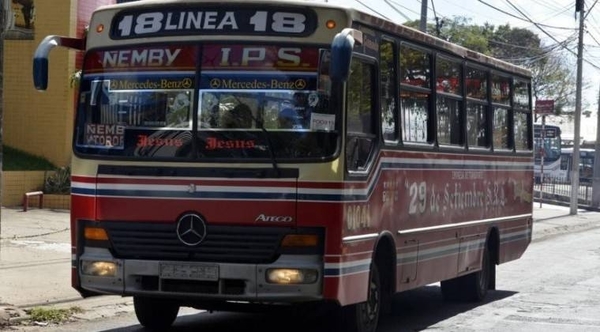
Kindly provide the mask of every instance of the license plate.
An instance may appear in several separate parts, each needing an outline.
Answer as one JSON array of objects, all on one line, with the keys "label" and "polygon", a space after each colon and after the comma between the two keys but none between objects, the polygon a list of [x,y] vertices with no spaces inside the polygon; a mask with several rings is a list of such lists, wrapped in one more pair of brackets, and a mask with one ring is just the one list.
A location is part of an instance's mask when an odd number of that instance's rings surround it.
[{"label": "license plate", "polygon": [[219,268],[215,265],[201,265],[197,264],[175,263],[160,263],[160,278],[167,279],[199,280],[204,281],[218,281],[219,277]]}]

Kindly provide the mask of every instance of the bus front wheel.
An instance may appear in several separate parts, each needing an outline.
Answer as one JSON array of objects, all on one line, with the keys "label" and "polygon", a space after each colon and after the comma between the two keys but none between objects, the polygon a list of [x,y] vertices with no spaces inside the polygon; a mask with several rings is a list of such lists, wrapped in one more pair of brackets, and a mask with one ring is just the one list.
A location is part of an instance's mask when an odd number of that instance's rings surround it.
[{"label": "bus front wheel", "polygon": [[138,296],[134,296],[133,298],[135,314],[141,325],[152,331],[165,331],[170,327],[177,317],[179,310],[179,305],[168,300],[153,298]]}]

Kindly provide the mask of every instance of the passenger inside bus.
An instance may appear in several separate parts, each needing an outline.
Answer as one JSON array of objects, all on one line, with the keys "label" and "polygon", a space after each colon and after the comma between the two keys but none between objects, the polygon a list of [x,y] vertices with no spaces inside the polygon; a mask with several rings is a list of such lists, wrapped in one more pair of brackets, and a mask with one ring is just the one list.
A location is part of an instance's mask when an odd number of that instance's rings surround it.
[{"label": "passenger inside bus", "polygon": [[294,94],[294,109],[298,116],[302,117],[302,128],[310,128],[310,123],[311,115],[314,111],[319,101],[319,96],[315,93],[308,94],[303,92],[298,92]]},{"label": "passenger inside bus", "polygon": [[303,121],[303,117],[299,115],[295,109],[287,107],[281,110],[278,115],[278,125],[280,129],[303,129],[302,123]]},{"label": "passenger inside bus", "polygon": [[230,110],[224,113],[221,120],[223,128],[252,128],[252,112],[249,106],[245,104],[240,103]]}]

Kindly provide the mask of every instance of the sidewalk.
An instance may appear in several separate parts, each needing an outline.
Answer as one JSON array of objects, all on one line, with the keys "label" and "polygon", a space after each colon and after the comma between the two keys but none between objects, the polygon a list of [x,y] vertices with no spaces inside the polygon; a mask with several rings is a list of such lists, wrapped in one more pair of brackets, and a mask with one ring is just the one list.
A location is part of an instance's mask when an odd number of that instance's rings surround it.
[{"label": "sidewalk", "polygon": [[[25,316],[22,309],[36,306],[53,305],[67,308],[76,306],[83,309],[87,316],[104,316],[107,310],[116,311],[127,307],[126,312],[131,310],[132,299],[116,296],[105,296],[83,299],[71,286],[71,263],[69,221],[69,211],[30,209],[25,213],[20,209],[2,207],[0,226],[0,325],[10,314],[13,318]],[[534,215],[533,242],[547,237],[571,231],[579,231],[600,226],[600,212],[579,211],[577,215],[571,215],[568,207],[545,204],[534,203]]]},{"label": "sidewalk", "polygon": [[53,305],[60,307],[68,308],[77,306],[83,309],[87,318],[94,318],[87,316],[109,315],[102,308],[109,309],[116,306],[129,306],[132,302],[131,298],[125,298],[117,296],[102,296],[84,299],[71,286],[71,252],[69,218],[69,211],[30,209],[24,213],[21,208],[1,208],[0,232],[0,327],[5,324],[7,319],[16,320],[25,316],[23,309],[40,306]]}]

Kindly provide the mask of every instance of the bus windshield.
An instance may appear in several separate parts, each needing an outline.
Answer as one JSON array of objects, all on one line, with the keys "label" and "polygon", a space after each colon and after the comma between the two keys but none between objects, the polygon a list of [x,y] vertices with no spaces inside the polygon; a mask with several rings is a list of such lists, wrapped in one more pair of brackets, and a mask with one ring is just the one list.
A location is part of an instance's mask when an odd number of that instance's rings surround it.
[{"label": "bus windshield", "polygon": [[162,45],[147,47],[123,48],[88,52],[85,58],[76,128],[75,151],[83,155],[104,155],[113,157],[148,158],[200,159],[217,161],[221,159],[268,160],[321,159],[336,153],[341,115],[329,107],[328,58],[324,50],[314,47],[256,45],[206,44],[185,46]]}]

